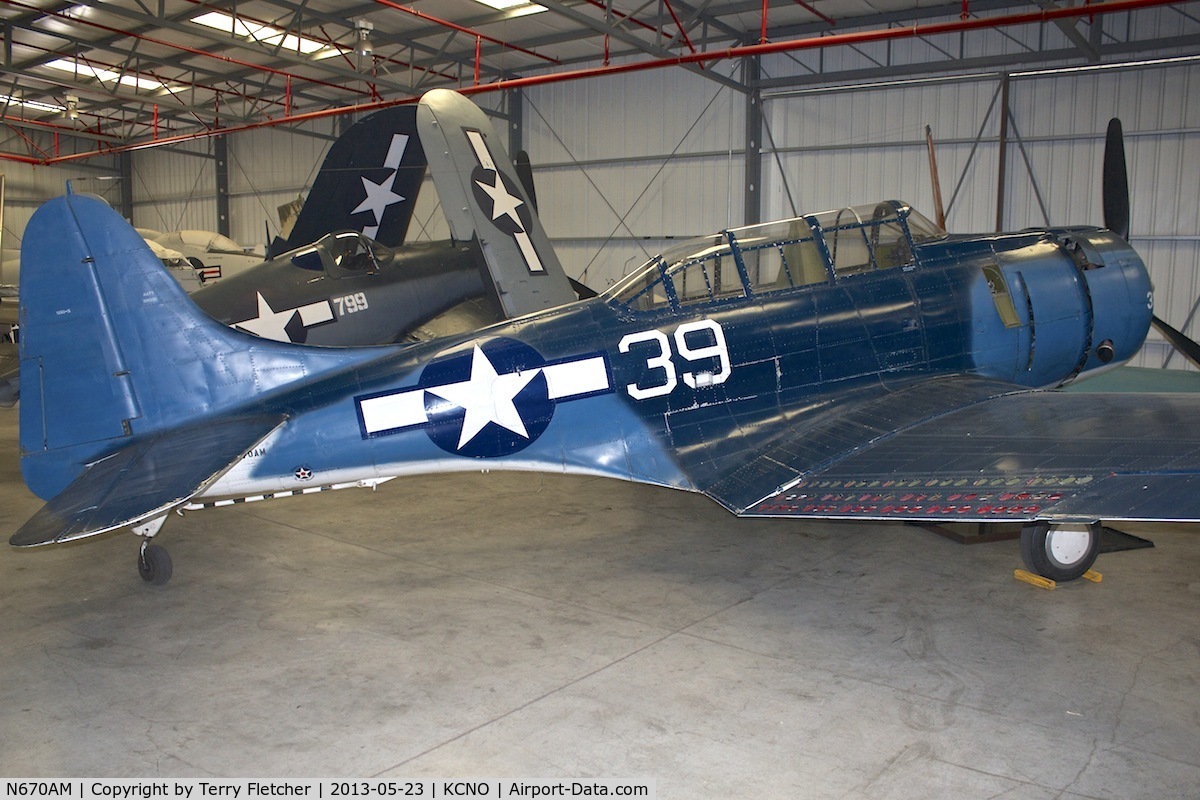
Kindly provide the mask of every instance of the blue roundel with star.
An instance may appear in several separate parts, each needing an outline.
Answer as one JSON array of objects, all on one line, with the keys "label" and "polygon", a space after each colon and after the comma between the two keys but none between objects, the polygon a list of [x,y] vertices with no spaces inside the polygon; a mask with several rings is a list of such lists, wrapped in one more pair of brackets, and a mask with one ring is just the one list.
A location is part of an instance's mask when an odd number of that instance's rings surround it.
[{"label": "blue roundel with star", "polygon": [[521,196],[520,192],[510,179],[500,171],[477,165],[471,174],[471,184],[474,197],[478,207],[490,217],[492,224],[504,233],[511,236],[529,231],[532,221],[531,213]]},{"label": "blue roundel with star", "polygon": [[355,396],[361,435],[366,440],[422,429],[436,445],[451,454],[479,459],[512,455],[531,445],[548,427],[557,404],[611,393],[613,384],[607,358],[603,352],[583,353],[547,362],[533,347],[513,339],[502,337],[467,343],[437,357],[424,367],[416,384]]},{"label": "blue roundel with star", "polygon": [[518,452],[528,446],[542,434],[550,423],[554,409],[543,367],[546,362],[533,347],[512,339],[496,338],[457,353],[434,360],[423,369],[419,385],[423,389],[427,434],[438,447],[452,454],[473,457],[498,457]]}]

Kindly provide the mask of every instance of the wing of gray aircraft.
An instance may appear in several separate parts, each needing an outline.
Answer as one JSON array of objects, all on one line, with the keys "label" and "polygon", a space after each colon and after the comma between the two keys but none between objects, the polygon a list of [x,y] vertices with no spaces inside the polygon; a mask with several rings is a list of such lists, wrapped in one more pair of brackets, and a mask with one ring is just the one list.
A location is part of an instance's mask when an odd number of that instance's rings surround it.
[{"label": "wing of gray aircraft", "polygon": [[417,124],[429,165],[453,237],[463,242],[478,238],[489,273],[493,295],[508,318],[573,302],[577,297],[555,253],[508,156],[486,115],[465,97],[448,90],[432,90],[423,97],[417,111]]}]

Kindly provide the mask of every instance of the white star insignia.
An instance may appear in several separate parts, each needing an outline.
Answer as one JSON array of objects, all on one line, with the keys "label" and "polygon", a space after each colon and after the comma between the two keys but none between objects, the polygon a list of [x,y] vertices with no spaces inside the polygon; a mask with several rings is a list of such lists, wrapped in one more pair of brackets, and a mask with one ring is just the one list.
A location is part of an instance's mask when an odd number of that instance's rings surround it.
[{"label": "white star insignia", "polygon": [[350,213],[355,214],[369,210],[374,214],[376,225],[380,224],[384,213],[389,206],[404,201],[405,198],[392,191],[396,174],[395,170],[391,175],[382,182],[377,184],[364,176],[360,177],[367,197]]},{"label": "white star insignia", "polygon": [[493,222],[503,216],[509,216],[521,231],[525,229],[516,211],[524,203],[520,198],[509,193],[498,172],[493,172],[495,183],[491,185],[483,181],[476,180],[476,184],[490,196],[493,202],[493,207],[491,218]]},{"label": "white star insignia", "polygon": [[257,317],[237,323],[233,326],[264,338],[284,342],[290,341],[286,331],[286,327],[296,312],[295,308],[275,313],[261,293],[256,293],[258,308]]},{"label": "white star insignia", "polygon": [[490,421],[524,438],[530,438],[513,400],[529,382],[541,372],[541,368],[512,373],[498,374],[490,361],[479,345],[475,345],[472,360],[470,380],[426,389],[426,391],[444,399],[465,410],[465,415],[458,445],[459,450],[474,439]]}]

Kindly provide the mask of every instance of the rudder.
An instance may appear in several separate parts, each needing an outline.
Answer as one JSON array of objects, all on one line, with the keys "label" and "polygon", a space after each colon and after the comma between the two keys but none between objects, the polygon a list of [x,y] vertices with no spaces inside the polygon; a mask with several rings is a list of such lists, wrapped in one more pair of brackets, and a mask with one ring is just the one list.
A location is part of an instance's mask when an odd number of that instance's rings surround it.
[{"label": "rudder", "polygon": [[417,130],[415,106],[407,105],[382,109],[358,121],[337,139],[328,151],[306,200],[286,238],[277,238],[269,247],[268,258],[311,243],[336,230],[354,229],[389,247],[396,247],[404,242],[426,171],[426,159]]},{"label": "rudder", "polygon": [[134,437],[199,420],[222,411],[250,404],[281,385],[356,361],[355,351],[321,351],[289,347],[230,330],[203,313],[193,304],[132,227],[100,199],[70,193],[41,206],[26,227],[22,252],[20,441],[23,473],[31,490],[45,499],[54,496],[73,480],[85,464],[111,452]]}]

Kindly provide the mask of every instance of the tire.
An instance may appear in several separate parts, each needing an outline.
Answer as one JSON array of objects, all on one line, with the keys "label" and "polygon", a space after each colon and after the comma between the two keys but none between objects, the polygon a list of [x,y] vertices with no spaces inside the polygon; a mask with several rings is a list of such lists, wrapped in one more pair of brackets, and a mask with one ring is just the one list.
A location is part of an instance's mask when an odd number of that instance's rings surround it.
[{"label": "tire", "polygon": [[1059,582],[1073,581],[1083,576],[1093,565],[1099,552],[1102,525],[1098,522],[1089,524],[1075,523],[1061,524],[1052,526],[1045,521],[1024,525],[1021,532],[1020,545],[1022,559],[1029,570],[1043,577]]},{"label": "tire", "polygon": [[151,544],[141,550],[138,560],[138,572],[143,580],[153,585],[163,585],[171,578],[173,570],[172,562],[168,552],[163,547]]}]

